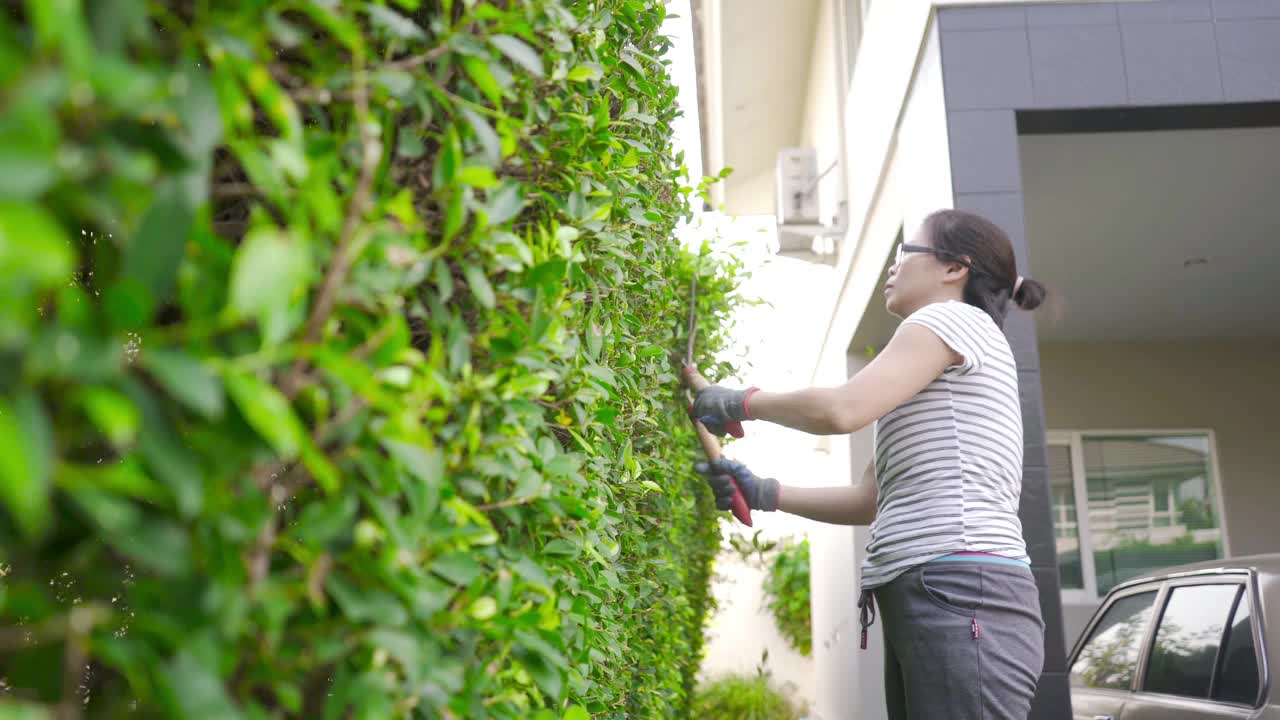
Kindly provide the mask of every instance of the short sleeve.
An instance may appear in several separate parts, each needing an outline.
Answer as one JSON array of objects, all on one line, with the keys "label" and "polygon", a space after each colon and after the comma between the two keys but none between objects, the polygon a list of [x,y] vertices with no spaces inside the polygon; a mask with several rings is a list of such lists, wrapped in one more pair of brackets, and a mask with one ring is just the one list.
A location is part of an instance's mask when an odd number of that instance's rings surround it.
[{"label": "short sleeve", "polygon": [[982,323],[986,318],[984,310],[962,303],[950,301],[927,305],[909,316],[903,322],[921,325],[929,329],[948,346],[963,357],[962,364],[947,369],[948,373],[965,375],[978,370],[984,365],[986,358],[986,345],[983,341],[985,330]]}]

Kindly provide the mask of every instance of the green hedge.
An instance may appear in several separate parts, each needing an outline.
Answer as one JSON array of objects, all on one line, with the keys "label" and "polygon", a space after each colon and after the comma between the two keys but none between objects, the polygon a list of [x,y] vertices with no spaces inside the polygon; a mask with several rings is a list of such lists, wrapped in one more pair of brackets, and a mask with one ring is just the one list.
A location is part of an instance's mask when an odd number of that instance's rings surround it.
[{"label": "green hedge", "polygon": [[810,556],[808,539],[798,542],[788,542],[778,549],[770,561],[763,585],[766,603],[781,634],[797,652],[807,657],[812,653],[812,632],[810,586]]},{"label": "green hedge", "polygon": [[672,357],[682,349],[689,280],[699,274],[700,364],[714,377],[731,369],[710,359],[723,344],[738,264],[685,253],[672,236],[696,190],[681,186],[680,160],[670,152],[676,92],[663,70],[662,0],[386,1],[31,0],[0,5],[0,570],[0,697],[40,714],[197,718],[670,718],[686,714],[702,648],[709,570],[719,539],[711,497],[689,468],[697,453]]}]

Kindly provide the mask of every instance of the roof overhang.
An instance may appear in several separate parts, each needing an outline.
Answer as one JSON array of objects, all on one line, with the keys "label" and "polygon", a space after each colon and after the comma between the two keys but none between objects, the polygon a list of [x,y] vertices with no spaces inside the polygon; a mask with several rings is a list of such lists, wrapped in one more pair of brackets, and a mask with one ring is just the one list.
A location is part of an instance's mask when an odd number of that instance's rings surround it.
[{"label": "roof overhang", "polygon": [[777,150],[801,143],[811,57],[819,0],[693,0],[701,133],[705,175],[716,175],[725,168],[732,168],[731,176],[712,186],[712,202],[731,215],[773,214],[773,178]]}]

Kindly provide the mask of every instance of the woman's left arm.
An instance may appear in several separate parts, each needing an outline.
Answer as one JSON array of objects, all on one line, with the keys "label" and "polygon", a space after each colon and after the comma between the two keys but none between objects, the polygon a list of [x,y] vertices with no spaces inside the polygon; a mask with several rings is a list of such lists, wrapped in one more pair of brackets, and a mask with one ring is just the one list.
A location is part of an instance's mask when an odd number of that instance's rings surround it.
[{"label": "woman's left arm", "polygon": [[755,392],[750,397],[751,419],[768,421],[805,432],[821,435],[844,434],[858,431],[914,396],[936,379],[949,367],[962,364],[964,359],[932,331],[918,324],[904,322],[883,350],[863,369],[841,386],[832,388],[811,388],[785,393]]}]

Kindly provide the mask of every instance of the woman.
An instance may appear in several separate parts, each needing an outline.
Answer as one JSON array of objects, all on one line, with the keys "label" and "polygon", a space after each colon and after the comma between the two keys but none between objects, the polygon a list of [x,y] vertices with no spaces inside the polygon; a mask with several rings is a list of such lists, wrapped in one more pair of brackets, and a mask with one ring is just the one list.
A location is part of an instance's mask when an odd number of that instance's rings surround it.
[{"label": "woman", "polygon": [[886,309],[904,320],[887,346],[844,386],[775,393],[710,386],[698,394],[692,413],[720,435],[728,421],[765,420],[814,434],[849,434],[875,422],[875,452],[860,484],[822,488],[783,486],[777,480],[757,477],[741,464],[726,460],[696,466],[713,487],[719,508],[727,510],[733,491],[727,476],[734,475],[751,509],[778,510],[829,523],[872,526],[861,574],[862,645],[878,605],[884,629],[888,713],[891,719],[1026,718],[1043,664],[1043,626],[1037,592],[1017,514],[1022,479],[1023,437],[1015,360],[1002,330],[1009,300],[1028,311],[1042,304],[1045,287],[1019,275],[1009,237],[990,221],[966,212],[943,210],[929,216],[909,244],[900,245],[885,287]]}]

